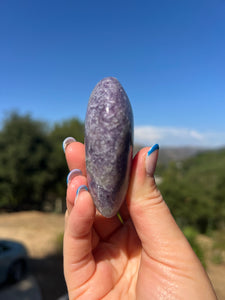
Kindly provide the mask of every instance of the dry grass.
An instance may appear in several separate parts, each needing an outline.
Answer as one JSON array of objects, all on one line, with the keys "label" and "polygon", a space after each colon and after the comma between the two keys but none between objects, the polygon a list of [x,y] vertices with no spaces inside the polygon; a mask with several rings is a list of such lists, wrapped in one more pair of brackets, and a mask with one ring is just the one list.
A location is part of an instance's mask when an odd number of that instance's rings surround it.
[{"label": "dry grass", "polygon": [[[36,212],[35,210],[30,212],[22,212],[6,214],[0,214],[0,239],[6,238],[15,240],[23,243],[28,248],[32,263],[32,270],[38,281],[42,290],[43,295],[43,299],[57,299],[65,290],[65,283],[63,278],[62,261],[62,257],[58,255],[59,246],[62,240],[62,234],[64,230],[64,216],[59,214]],[[199,236],[198,240],[205,252],[206,258],[207,271],[215,289],[219,300],[225,300],[225,268],[224,253],[222,250],[222,261],[218,264],[213,263],[212,256],[215,250],[215,247],[221,249],[221,242],[223,247],[224,239],[220,238],[213,239],[213,237]]]}]

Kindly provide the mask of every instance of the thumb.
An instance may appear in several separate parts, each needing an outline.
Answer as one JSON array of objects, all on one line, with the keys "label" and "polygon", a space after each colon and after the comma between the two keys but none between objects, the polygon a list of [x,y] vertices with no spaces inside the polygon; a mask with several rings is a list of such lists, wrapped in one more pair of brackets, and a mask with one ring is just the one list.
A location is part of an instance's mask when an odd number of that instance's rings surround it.
[{"label": "thumb", "polygon": [[[142,255],[142,270],[146,267],[154,272],[154,276],[162,280],[164,287],[167,279],[172,280],[175,288],[175,282],[176,280],[182,291],[186,293],[187,289],[182,290],[182,281],[184,285],[191,286],[191,294],[195,295],[195,299],[216,299],[212,286],[206,273],[200,262],[182,232],[179,228],[171,214],[159,191],[156,186],[154,178],[154,173],[157,161],[159,147],[155,144],[151,149],[143,148],[135,157],[132,165],[131,178],[128,190],[127,201],[129,211],[138,235],[141,241],[143,250]],[[193,297],[188,297],[188,299],[193,299]],[[192,284],[188,283],[189,279]],[[147,279],[143,278],[144,282]]]},{"label": "thumb", "polygon": [[176,249],[180,249],[181,246],[186,249],[190,247],[186,239],[176,223],[170,212],[170,211],[156,185],[154,177],[154,173],[157,161],[159,149],[157,144],[150,148],[144,148],[138,152],[133,161],[131,175],[130,184],[128,189],[127,200],[129,211],[138,235],[142,243],[143,249],[149,254],[156,259],[165,257],[165,254]]}]

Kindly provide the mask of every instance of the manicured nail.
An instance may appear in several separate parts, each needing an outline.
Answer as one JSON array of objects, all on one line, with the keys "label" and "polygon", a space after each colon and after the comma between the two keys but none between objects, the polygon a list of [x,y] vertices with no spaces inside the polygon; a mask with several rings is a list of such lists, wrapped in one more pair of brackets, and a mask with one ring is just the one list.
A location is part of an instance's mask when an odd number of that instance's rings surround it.
[{"label": "manicured nail", "polygon": [[71,170],[67,177],[67,185],[69,185],[69,184],[73,178],[79,175],[82,175],[82,173],[80,169],[74,169],[72,170]]},{"label": "manicured nail", "polygon": [[66,148],[70,143],[75,142],[77,141],[72,137],[66,137],[68,138],[64,139],[62,146],[63,148],[64,153]]},{"label": "manicured nail", "polygon": [[151,147],[147,154],[146,161],[146,172],[148,176],[153,176],[154,174],[157,162],[158,156],[159,145],[157,144],[155,144],[155,145]]},{"label": "manicured nail", "polygon": [[88,189],[86,185],[83,185],[79,186],[77,190],[75,199],[74,203],[76,204],[76,202],[80,192],[83,191],[88,191]]}]

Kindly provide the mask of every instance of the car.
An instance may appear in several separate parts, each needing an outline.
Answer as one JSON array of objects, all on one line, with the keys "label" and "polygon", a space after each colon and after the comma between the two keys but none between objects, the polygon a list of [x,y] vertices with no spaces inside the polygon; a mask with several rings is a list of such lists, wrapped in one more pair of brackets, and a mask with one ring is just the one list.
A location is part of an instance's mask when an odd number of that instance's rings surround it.
[{"label": "car", "polygon": [[0,284],[1,284],[7,281],[13,282],[17,282],[23,278],[27,271],[28,257],[28,253],[26,248],[20,243],[15,241],[9,240],[0,240]]}]

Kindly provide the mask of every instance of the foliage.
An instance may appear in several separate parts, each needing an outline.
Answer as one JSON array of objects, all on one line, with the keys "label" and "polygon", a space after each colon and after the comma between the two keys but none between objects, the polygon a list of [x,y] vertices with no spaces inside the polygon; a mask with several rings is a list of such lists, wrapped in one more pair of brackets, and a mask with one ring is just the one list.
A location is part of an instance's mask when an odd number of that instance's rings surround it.
[{"label": "foliage", "polygon": [[225,251],[225,230],[220,230],[222,231],[214,231],[212,235],[214,241],[214,245],[213,247],[217,249],[219,249],[223,251]]},{"label": "foliage", "polygon": [[[21,116],[14,112],[4,120],[0,133],[0,208],[7,208],[12,210],[27,209],[42,209],[48,205],[52,211],[58,198],[65,207],[66,182],[66,177],[69,170],[66,165],[65,156],[62,149],[62,143],[65,138],[69,136],[74,136],[77,141],[84,142],[84,124],[77,119],[72,119],[61,123],[57,123],[50,129],[45,122],[34,120],[28,115]],[[158,175],[162,178],[162,182],[159,187],[171,211],[180,227],[192,226],[200,232],[209,232],[215,229],[225,227],[225,149],[211,151],[206,151],[186,160],[178,162],[172,162],[168,165],[159,165],[156,171]]]},{"label": "foliage", "polygon": [[225,230],[224,229],[222,230],[213,231],[212,234],[213,244],[212,248],[211,259],[213,263],[220,264],[225,262]]},{"label": "foliage", "polygon": [[62,143],[65,138],[69,136],[75,137],[78,142],[84,142],[84,124],[77,119],[71,119],[61,123],[56,123],[53,128],[49,135],[49,140],[52,146],[52,150],[50,156],[48,166],[49,171],[52,175],[51,194],[53,201],[57,197],[61,198],[63,208],[65,205],[66,183],[66,178],[69,171],[67,167],[64,153],[62,147]]},{"label": "foliage", "polygon": [[62,148],[62,142],[64,138],[70,135],[75,136],[78,140],[83,141],[84,135],[84,126],[78,119],[72,119],[61,124],[57,124],[50,130],[46,123],[34,120],[28,115],[21,116],[14,112],[5,119],[0,134],[0,208],[6,208],[11,210],[32,209],[43,209],[44,205],[52,199],[51,207],[54,208],[54,203],[56,198],[63,197],[62,201],[65,203],[65,191],[66,187],[65,182],[66,175],[68,171],[66,164],[65,157]]},{"label": "foliage", "polygon": [[195,228],[191,227],[192,226],[188,226],[183,229],[183,232],[190,244],[192,248],[198,257],[204,267],[206,268],[206,264],[205,259],[204,252],[202,248],[199,244],[197,240],[197,237],[198,233]]},{"label": "foliage", "polygon": [[0,133],[0,196],[0,206],[6,206],[14,209],[34,207],[39,209],[43,203],[41,202],[45,195],[49,180],[49,174],[47,168],[47,163],[50,147],[46,134],[46,124],[32,120],[29,115],[23,116],[22,117],[15,113],[13,113],[5,120],[2,131]]},{"label": "foliage", "polygon": [[160,189],[179,226],[182,227],[190,225],[198,229],[199,231],[204,233],[215,228],[219,228],[225,225],[225,190],[224,186],[225,180],[225,149],[215,151],[206,151],[180,163],[171,162],[168,167],[161,175],[163,179]]}]

